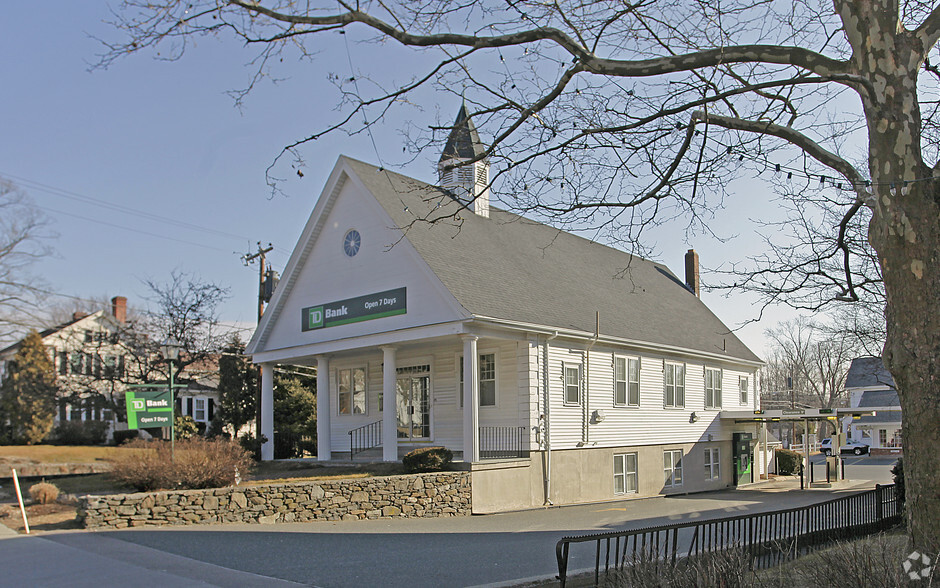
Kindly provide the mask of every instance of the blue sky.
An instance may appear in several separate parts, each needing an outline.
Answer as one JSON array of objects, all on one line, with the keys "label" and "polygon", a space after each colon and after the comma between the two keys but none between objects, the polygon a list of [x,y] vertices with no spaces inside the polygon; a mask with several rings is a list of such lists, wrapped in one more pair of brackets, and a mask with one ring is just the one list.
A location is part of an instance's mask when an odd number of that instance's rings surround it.
[{"label": "blue sky", "polygon": [[[249,82],[251,52],[232,40],[201,39],[179,62],[158,61],[145,54],[129,56],[105,70],[89,71],[102,47],[93,37],[116,39],[116,32],[101,22],[109,17],[107,3],[94,1],[39,0],[6,6],[0,25],[0,129],[0,175],[20,184],[53,221],[55,254],[35,267],[54,292],[81,297],[126,295],[131,305],[146,306],[144,279],[165,280],[174,269],[198,274],[202,279],[230,287],[233,295],[221,310],[224,321],[253,326],[256,311],[257,266],[245,267],[239,258],[259,241],[276,246],[269,260],[281,272],[334,162],[340,153],[370,162],[395,163],[401,156],[399,129],[406,119],[396,119],[374,130],[373,137],[336,134],[304,148],[304,178],[292,174],[282,186],[287,194],[273,197],[265,183],[265,169],[284,146],[333,118],[335,98],[326,73],[349,74],[350,62],[386,66],[358,45],[338,43],[312,63],[284,61],[281,82],[259,84],[239,110],[226,93]],[[746,237],[724,244],[706,240],[687,244],[680,225],[652,233],[661,254],[657,257],[681,277],[684,251],[692,246],[701,253],[703,266],[714,266],[722,256],[737,255],[755,242]],[[733,327],[758,314],[752,300],[704,294],[703,298],[726,323]],[[735,201],[723,225],[730,233],[760,211],[767,198],[750,196]],[[738,333],[758,354],[764,354],[763,330],[789,314],[776,311]],[[459,107],[452,96],[426,94],[427,125],[440,111],[448,121]],[[433,182],[435,154],[428,153],[400,171]],[[386,53],[379,57],[390,67],[403,67]],[[292,173],[288,165],[280,166],[282,174]]]}]

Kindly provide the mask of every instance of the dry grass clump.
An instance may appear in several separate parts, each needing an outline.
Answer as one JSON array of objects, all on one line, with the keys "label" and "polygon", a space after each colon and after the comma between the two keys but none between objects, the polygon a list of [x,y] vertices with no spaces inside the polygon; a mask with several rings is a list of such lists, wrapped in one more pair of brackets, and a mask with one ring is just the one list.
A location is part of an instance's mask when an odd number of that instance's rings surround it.
[{"label": "dry grass clump", "polygon": [[132,440],[124,445],[125,450],[115,455],[109,460],[112,465],[111,477],[121,483],[143,491],[174,489],[195,489],[221,487],[234,484],[236,468],[243,476],[251,469],[253,463],[248,454],[238,443],[224,439],[207,439],[196,437],[175,442],[175,460],[171,451],[171,443],[167,441]]},{"label": "dry grass clump", "polygon": [[60,492],[58,488],[53,484],[45,482],[41,482],[30,486],[28,491],[33,503],[44,504],[54,503],[58,498]]},{"label": "dry grass clump", "polygon": [[[893,588],[911,584],[903,565],[911,550],[907,536],[900,532],[883,533],[852,541],[842,542],[776,567],[756,572],[752,570],[747,554],[742,549],[732,549],[719,553],[681,559],[674,563],[664,562],[653,556],[640,554],[613,575],[606,584],[624,588],[789,588],[795,586],[824,586],[828,588]],[[925,587],[936,585],[932,577],[918,581],[916,585]]]}]

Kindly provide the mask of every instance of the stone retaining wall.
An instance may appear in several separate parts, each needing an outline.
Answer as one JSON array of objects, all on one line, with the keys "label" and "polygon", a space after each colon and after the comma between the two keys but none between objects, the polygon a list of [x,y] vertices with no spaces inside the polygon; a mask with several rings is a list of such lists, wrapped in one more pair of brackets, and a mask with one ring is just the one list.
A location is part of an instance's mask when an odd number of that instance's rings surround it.
[{"label": "stone retaining wall", "polygon": [[79,517],[84,527],[92,529],[185,524],[205,524],[229,522],[260,523],[371,519],[386,517],[435,517],[471,515],[470,473],[466,472],[447,472],[329,481],[230,487],[216,489],[173,491],[82,497]]}]

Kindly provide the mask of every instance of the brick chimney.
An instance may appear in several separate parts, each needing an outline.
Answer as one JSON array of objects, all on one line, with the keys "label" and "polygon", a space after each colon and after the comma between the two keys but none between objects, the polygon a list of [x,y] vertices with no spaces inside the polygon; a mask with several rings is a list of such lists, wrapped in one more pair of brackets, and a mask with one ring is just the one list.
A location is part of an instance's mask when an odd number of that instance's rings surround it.
[{"label": "brick chimney", "polygon": [[696,297],[700,297],[699,255],[693,249],[689,249],[685,256],[685,282],[689,289],[694,293]]},{"label": "brick chimney", "polygon": [[112,307],[112,315],[119,323],[124,324],[126,320],[127,307],[126,309],[127,298],[122,296],[116,296],[111,299]]}]

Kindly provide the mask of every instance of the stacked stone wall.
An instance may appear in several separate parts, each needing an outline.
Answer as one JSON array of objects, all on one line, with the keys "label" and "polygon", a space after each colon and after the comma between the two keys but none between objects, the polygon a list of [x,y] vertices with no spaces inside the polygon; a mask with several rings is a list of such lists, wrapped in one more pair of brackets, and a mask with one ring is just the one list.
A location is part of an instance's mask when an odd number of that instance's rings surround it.
[{"label": "stacked stone wall", "polygon": [[253,523],[299,522],[321,520],[333,521],[401,517],[437,517],[471,515],[470,476],[468,472],[447,472],[329,481],[239,486],[215,489],[171,491],[83,497],[79,516],[85,528],[98,529],[169,525],[209,524],[230,522]]}]

